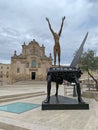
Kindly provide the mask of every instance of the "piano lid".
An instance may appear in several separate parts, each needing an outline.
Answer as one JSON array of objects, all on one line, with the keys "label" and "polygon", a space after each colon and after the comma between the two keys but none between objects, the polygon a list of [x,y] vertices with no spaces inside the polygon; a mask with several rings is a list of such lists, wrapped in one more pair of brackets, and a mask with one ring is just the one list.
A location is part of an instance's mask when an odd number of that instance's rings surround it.
[{"label": "piano lid", "polygon": [[76,65],[77,65],[82,54],[84,45],[86,41],[88,34],[88,32],[87,32],[83,41],[82,42],[82,43],[79,48],[71,63],[70,66],[71,67],[76,67]]}]

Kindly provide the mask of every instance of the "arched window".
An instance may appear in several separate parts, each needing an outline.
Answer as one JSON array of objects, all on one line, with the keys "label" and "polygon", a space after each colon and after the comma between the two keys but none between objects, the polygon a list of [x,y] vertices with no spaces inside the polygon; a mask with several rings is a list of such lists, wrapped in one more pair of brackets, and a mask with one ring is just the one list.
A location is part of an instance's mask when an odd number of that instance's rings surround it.
[{"label": "arched window", "polygon": [[36,61],[34,60],[33,59],[31,64],[34,69],[36,66]]}]

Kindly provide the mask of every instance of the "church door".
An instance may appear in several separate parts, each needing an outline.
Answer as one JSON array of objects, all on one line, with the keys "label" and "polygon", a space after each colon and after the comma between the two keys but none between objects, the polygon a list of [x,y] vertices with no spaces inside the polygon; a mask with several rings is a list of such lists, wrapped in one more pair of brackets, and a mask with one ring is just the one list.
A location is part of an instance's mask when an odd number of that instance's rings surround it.
[{"label": "church door", "polygon": [[35,80],[36,74],[36,72],[31,72],[31,79],[34,80]]}]

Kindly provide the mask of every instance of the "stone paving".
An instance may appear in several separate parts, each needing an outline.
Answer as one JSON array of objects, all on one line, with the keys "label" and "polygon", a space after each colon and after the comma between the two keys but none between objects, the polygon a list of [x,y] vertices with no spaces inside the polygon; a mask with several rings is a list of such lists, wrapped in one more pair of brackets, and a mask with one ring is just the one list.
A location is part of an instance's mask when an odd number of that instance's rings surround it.
[{"label": "stone paving", "polygon": [[[11,103],[20,102],[31,103],[35,103],[40,104],[40,107],[38,107],[29,111],[23,112],[25,113],[17,114],[8,112],[0,111],[0,128],[6,130],[98,130],[98,102],[93,99],[89,99],[83,98],[90,106],[90,109],[88,110],[48,110],[42,111],[41,108],[42,101],[46,98],[46,95],[41,95],[43,96],[39,96],[18,100],[6,102],[2,102],[1,101],[0,106]],[[31,92],[44,91],[46,92],[46,82],[41,82],[35,83],[38,81],[26,84],[25,82],[25,84],[21,82],[17,84],[13,85],[8,85],[0,86],[0,96],[16,94],[27,93]],[[59,89],[59,94],[61,95],[70,96],[69,94],[65,95],[64,91],[64,87],[62,84]],[[56,93],[55,92],[55,84],[52,84],[52,94]]]}]

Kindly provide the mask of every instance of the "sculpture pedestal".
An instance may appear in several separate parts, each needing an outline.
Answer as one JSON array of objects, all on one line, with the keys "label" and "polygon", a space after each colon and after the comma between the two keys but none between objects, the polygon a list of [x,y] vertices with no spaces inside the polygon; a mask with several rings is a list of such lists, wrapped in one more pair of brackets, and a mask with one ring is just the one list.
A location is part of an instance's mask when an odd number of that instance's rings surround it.
[{"label": "sculpture pedestal", "polygon": [[50,97],[50,102],[48,103],[44,103],[44,100],[42,103],[42,110],[76,110],[85,109],[89,109],[89,104],[85,103],[83,104],[79,104],[77,100],[75,99],[73,99],[71,98],[58,95],[58,97],[57,97],[53,95],[53,96]]}]

